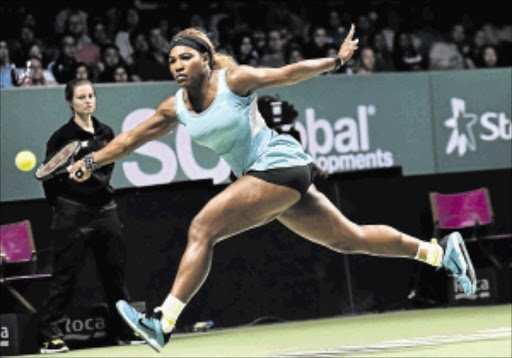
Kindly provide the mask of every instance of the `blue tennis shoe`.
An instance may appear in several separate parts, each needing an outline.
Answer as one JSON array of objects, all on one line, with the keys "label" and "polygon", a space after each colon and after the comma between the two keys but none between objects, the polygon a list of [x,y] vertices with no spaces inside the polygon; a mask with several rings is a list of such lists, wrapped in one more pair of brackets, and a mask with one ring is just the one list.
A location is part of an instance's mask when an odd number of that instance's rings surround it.
[{"label": "blue tennis shoe", "polygon": [[162,329],[160,321],[158,318],[149,316],[145,314],[142,314],[135,309],[124,300],[121,300],[116,303],[116,307],[119,313],[124,320],[132,329],[132,330],[148,343],[155,351],[160,352],[161,350],[168,341],[170,337],[170,334],[165,334]]},{"label": "blue tennis shoe", "polygon": [[476,293],[476,276],[473,265],[466,248],[463,238],[459,232],[453,232],[442,239],[439,243],[444,251],[442,266],[450,272],[452,276],[456,279],[466,295],[472,295]]}]

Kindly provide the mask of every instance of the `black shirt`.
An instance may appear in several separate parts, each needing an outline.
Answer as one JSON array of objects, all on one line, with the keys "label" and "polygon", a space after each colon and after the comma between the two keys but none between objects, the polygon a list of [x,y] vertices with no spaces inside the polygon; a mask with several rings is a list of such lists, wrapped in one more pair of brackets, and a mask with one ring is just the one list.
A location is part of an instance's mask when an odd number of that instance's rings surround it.
[{"label": "black shirt", "polygon": [[[80,203],[88,205],[101,206],[109,203],[113,200],[114,190],[109,183],[114,167],[114,163],[102,167],[95,171],[89,179],[84,182],[78,183],[69,178],[68,174],[63,174],[43,182],[43,186],[46,198],[54,206],[56,198],[60,197]],[[76,124],[72,118],[64,125],[57,130],[50,138],[47,143],[45,162],[54,154],[69,142],[77,139],[82,142],[82,147],[77,155],[76,160],[91,152],[96,151],[102,148],[114,138],[114,132],[110,127],[100,122],[94,116],[92,119],[94,130],[94,134],[86,131]]]}]

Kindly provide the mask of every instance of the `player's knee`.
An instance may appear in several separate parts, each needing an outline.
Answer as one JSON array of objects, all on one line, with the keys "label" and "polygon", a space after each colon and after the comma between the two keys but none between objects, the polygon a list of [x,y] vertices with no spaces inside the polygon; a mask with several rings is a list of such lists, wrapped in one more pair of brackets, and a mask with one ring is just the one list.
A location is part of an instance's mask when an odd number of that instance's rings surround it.
[{"label": "player's knee", "polygon": [[189,228],[188,233],[188,239],[189,243],[193,244],[204,245],[213,245],[216,239],[212,232],[212,231],[208,224],[206,223],[198,217],[193,219],[193,220]]}]

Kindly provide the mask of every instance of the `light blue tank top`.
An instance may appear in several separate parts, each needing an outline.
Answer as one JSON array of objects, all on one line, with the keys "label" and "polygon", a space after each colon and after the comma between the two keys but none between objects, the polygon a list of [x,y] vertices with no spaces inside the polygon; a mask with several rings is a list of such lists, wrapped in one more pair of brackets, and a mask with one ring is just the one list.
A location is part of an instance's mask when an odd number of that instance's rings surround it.
[{"label": "light blue tank top", "polygon": [[179,122],[187,127],[190,136],[195,142],[212,150],[224,159],[238,178],[250,170],[260,171],[270,169],[306,165],[312,162],[312,158],[304,152],[299,142],[289,135],[285,134],[279,134],[267,126],[258,109],[256,93],[243,97],[237,95],[230,90],[226,80],[226,68],[219,71],[216,97],[210,106],[205,110],[198,114],[189,111],[184,102],[184,91],[180,88],[175,94],[175,108]]}]

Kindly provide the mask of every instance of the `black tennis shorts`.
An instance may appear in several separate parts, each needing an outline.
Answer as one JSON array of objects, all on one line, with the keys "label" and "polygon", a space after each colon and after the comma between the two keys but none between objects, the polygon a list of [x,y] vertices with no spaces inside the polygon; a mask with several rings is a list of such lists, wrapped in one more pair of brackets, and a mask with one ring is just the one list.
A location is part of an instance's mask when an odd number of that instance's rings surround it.
[{"label": "black tennis shorts", "polygon": [[245,175],[250,175],[270,183],[287,187],[298,191],[302,196],[306,193],[313,182],[314,177],[313,162],[307,165],[282,168],[277,168],[260,171],[249,170]]}]

